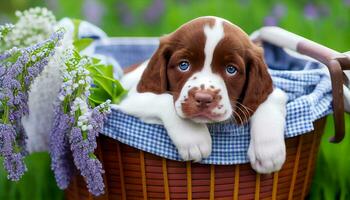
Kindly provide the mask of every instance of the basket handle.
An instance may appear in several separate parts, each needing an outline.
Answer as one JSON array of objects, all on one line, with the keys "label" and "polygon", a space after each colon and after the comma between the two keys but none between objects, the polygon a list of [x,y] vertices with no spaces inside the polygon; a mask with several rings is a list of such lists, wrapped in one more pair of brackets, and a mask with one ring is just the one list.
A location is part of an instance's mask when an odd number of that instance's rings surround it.
[{"label": "basket handle", "polygon": [[344,54],[338,52],[334,50],[312,41],[278,27],[264,27],[259,30],[258,35],[258,40],[262,40],[281,47],[290,49],[315,59],[322,63],[326,65],[330,73],[332,88],[333,104],[334,114],[335,135],[329,140],[334,143],[338,143],[344,139],[345,133],[344,111],[343,90],[343,83],[349,84],[349,80],[342,70],[350,70],[350,58]]}]

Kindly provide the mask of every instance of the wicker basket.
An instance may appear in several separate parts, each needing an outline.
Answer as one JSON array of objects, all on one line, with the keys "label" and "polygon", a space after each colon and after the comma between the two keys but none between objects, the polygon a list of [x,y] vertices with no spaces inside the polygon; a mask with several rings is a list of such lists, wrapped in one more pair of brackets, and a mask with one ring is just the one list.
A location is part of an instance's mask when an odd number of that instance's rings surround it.
[{"label": "wicker basket", "polygon": [[199,164],[188,162],[181,162],[169,160],[147,153],[120,143],[117,141],[104,136],[99,137],[99,147],[97,153],[103,163],[105,171],[106,194],[97,198],[94,197],[87,191],[86,184],[82,177],[75,177],[68,189],[66,191],[66,197],[68,200],[87,199],[117,199],[128,200],[151,199],[241,199],[303,199],[308,194],[315,165],[316,156],[318,151],[321,136],[324,129],[326,118],[323,118],[314,122],[315,130],[307,134],[292,138],[286,140],[287,154],[287,158],[282,170],[270,175],[261,175],[256,173],[251,169],[250,164],[234,165],[211,165]]},{"label": "wicker basket", "polygon": [[[314,122],[314,131],[295,137],[286,140],[287,159],[280,171],[270,175],[261,175],[254,172],[249,164],[235,165],[209,165],[168,160],[142,151],[120,143],[105,136],[99,137],[97,155],[102,162],[105,170],[104,180],[106,187],[106,193],[99,197],[94,197],[88,192],[85,182],[81,176],[75,176],[66,192],[67,200],[94,199],[118,199],[127,200],[150,199],[231,199],[237,200],[252,199],[304,199],[309,191],[320,141],[326,121],[326,116]],[[256,41],[267,41],[278,46],[285,47],[314,58],[327,66],[331,76],[332,86],[335,135],[331,142],[340,142],[344,137],[344,106],[342,89],[344,81],[350,82],[343,74],[342,69],[350,69],[350,59],[335,51],[275,27],[261,29],[260,34]]]}]

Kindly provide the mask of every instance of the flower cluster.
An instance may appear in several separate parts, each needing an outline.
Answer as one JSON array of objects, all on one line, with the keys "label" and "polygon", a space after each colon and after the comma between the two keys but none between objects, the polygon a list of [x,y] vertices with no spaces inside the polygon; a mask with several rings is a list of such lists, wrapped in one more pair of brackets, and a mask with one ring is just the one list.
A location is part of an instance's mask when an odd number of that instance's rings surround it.
[{"label": "flower cluster", "polygon": [[[121,98],[126,92],[117,80],[113,79],[113,66],[101,64],[100,60],[80,55],[78,51],[89,44],[87,40],[74,38],[69,34],[64,34],[63,28],[54,32],[48,40],[43,40],[51,34],[57,24],[55,18],[50,11],[44,8],[36,8],[21,12],[15,13],[19,19],[15,26],[9,25],[0,26],[0,156],[4,158],[4,166],[8,173],[8,178],[12,180],[19,180],[27,169],[23,161],[29,147],[26,143],[27,135],[24,130],[27,130],[29,136],[33,136],[32,129],[28,128],[28,123],[35,122],[33,126],[41,125],[46,122],[50,123],[44,130],[49,131],[49,145],[52,162],[50,167],[53,169],[58,186],[63,189],[68,187],[72,176],[79,170],[81,174],[86,180],[89,191],[96,196],[104,193],[103,173],[102,164],[94,154],[97,145],[96,138],[102,130],[104,121],[110,110],[110,99],[115,103],[119,102]],[[44,108],[42,112],[46,112],[47,120],[36,120],[26,121],[30,115],[37,115]],[[53,86],[61,86],[59,91],[51,87],[47,90],[43,89],[42,84],[50,82],[45,79],[55,78]],[[46,101],[36,102],[42,94],[50,96]],[[54,109],[50,111],[53,100],[51,96],[55,99]],[[27,143],[33,144],[32,137]],[[55,76],[51,74],[60,74]]]},{"label": "flower cluster", "polygon": [[52,34],[50,38],[35,45],[24,48],[13,48],[0,55],[0,99],[2,111],[2,118],[0,122],[0,156],[4,156],[4,166],[8,173],[8,178],[12,180],[19,180],[26,170],[23,158],[26,154],[25,142],[26,136],[21,122],[21,118],[28,113],[28,93],[31,83],[40,73],[47,64],[50,57],[54,54],[56,46],[58,45],[63,36],[64,31],[61,29]]},{"label": "flower cluster", "polygon": [[[85,177],[89,191],[93,194],[96,195],[102,194],[104,190],[104,186],[102,174],[105,173],[100,162],[93,153],[97,146],[96,139],[99,133],[102,129],[103,123],[106,117],[106,114],[110,112],[109,107],[110,100],[105,103],[101,104],[93,109],[92,110],[88,110],[79,117],[78,121],[78,125],[72,128],[69,140],[71,144],[71,150],[73,154],[74,162],[76,166],[80,171],[82,176]],[[85,106],[79,107],[77,111],[83,112],[82,108],[86,107],[86,102],[79,100]]]},{"label": "flower cluster", "polygon": [[62,88],[58,97],[60,101],[69,100],[67,101],[72,101],[71,96],[74,96],[73,92],[75,91],[77,92],[79,87],[79,92],[84,91],[86,97],[88,96],[91,82],[92,81],[89,75],[91,73],[86,69],[91,63],[88,57],[81,57],[77,52],[72,49],[68,49],[65,53],[65,65],[60,68],[61,73],[63,81]]},{"label": "flower cluster", "polygon": [[7,24],[0,26],[0,42],[14,27],[14,25],[10,24]]},{"label": "flower cluster", "polygon": [[41,42],[48,38],[54,30],[54,26],[56,25],[56,21],[55,17],[52,12],[44,8],[36,7],[22,12],[18,11],[16,13],[18,20],[11,32],[11,34],[9,34],[4,38],[5,42],[5,50],[15,46],[18,47],[26,47],[31,45],[37,43]]},{"label": "flower cluster", "polygon": [[285,5],[281,3],[278,3],[274,5],[269,15],[264,18],[264,25],[267,26],[278,26],[283,17],[286,16],[287,12],[288,11],[286,6]]},{"label": "flower cluster", "polygon": [[86,180],[89,191],[95,195],[101,195],[104,191],[104,185],[102,175],[104,171],[100,162],[94,154],[94,151],[97,147],[96,138],[102,129],[106,114],[110,112],[110,99],[98,106],[94,107],[89,102],[90,89],[92,82],[88,68],[92,65],[92,61],[88,57],[80,56],[75,50],[69,49],[65,53],[64,58],[65,64],[61,68],[61,73],[63,81],[58,97],[53,128],[50,135],[50,152],[52,159],[52,167],[59,187],[63,189],[69,185],[71,175],[74,173],[75,167],[79,170],[81,174]]}]

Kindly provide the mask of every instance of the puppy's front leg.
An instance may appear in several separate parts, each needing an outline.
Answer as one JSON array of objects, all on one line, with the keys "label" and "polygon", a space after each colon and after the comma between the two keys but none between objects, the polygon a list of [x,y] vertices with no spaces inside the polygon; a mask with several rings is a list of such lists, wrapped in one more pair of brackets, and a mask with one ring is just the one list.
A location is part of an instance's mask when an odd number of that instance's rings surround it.
[{"label": "puppy's front leg", "polygon": [[267,100],[260,105],[253,115],[250,120],[250,127],[251,125],[250,136],[251,136],[250,143],[248,151],[248,156],[250,160],[252,168],[261,173],[269,173],[280,170],[282,166],[285,161],[286,155],[284,136],[285,121],[286,113],[286,108],[287,96],[281,89],[275,89],[269,96]]},{"label": "puppy's front leg", "polygon": [[180,118],[175,112],[175,108],[172,108],[174,113],[164,117],[163,119],[164,125],[167,131],[169,136],[177,148],[179,153],[183,160],[193,160],[196,162],[198,162],[205,158],[207,158],[211,153],[212,146],[212,142],[210,134],[206,124],[195,123],[191,121]]},{"label": "puppy's front leg", "polygon": [[134,92],[121,102],[121,104],[116,106],[115,107],[125,113],[139,118],[148,123],[162,123],[166,129],[172,141],[177,148],[180,155],[184,160],[193,160],[197,162],[209,156],[211,152],[211,145],[212,145],[210,133],[206,125],[195,123],[191,121],[180,118],[175,111],[172,95],[168,94],[140,93]]}]

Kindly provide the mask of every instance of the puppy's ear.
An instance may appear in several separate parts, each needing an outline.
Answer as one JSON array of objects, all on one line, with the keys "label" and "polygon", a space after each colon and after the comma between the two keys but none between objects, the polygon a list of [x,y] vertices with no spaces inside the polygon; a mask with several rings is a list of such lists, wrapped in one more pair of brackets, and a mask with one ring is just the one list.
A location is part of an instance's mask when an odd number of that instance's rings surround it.
[{"label": "puppy's ear", "polygon": [[167,72],[167,67],[168,61],[170,57],[170,47],[168,43],[169,39],[168,36],[167,36],[160,38],[160,43],[158,48],[156,52],[154,53],[149,62],[148,65],[143,73],[139,83],[138,84],[137,88],[138,92],[152,92],[158,94],[160,94],[166,92],[168,87]]},{"label": "puppy's ear", "polygon": [[264,61],[263,53],[263,49],[253,44],[253,47],[247,51],[246,81],[243,89],[239,99],[240,104],[237,104],[237,106],[235,118],[237,122],[246,123],[256,110],[260,104],[264,102],[272,91],[273,90],[273,86],[271,77],[268,72],[268,68]]}]

